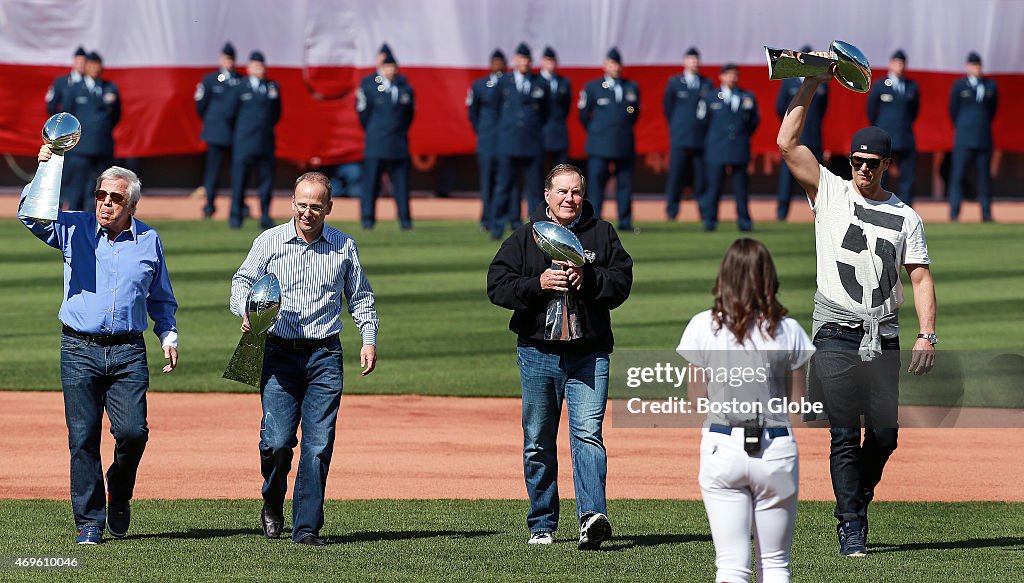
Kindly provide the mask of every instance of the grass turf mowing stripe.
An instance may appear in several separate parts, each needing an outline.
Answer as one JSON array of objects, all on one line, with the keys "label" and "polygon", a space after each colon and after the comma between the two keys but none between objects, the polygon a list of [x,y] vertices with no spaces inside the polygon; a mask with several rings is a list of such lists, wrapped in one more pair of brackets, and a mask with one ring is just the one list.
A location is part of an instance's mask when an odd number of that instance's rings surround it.
[{"label": "grass turf mowing stripe", "polygon": [[[540,548],[526,545],[526,501],[419,500],[328,501],[323,534],[332,544],[322,550],[303,547],[284,540],[266,541],[258,528],[259,500],[140,500],[133,505],[133,524],[128,538],[89,548],[74,546],[68,501],[0,501],[0,556],[84,556],[83,571],[0,571],[0,580],[52,581],[66,579],[145,581],[367,580],[380,581],[705,581],[714,578],[714,551],[702,503],[693,501],[612,500],[608,505],[615,535],[602,552],[580,552],[575,549],[576,525],[572,501],[566,501],[555,546]],[[870,554],[863,560],[839,557],[831,503],[801,502],[793,547],[793,579],[803,581],[915,582],[1020,581],[1024,566],[1024,537],[1019,530],[1024,517],[1024,503],[874,503],[871,508]]]}]

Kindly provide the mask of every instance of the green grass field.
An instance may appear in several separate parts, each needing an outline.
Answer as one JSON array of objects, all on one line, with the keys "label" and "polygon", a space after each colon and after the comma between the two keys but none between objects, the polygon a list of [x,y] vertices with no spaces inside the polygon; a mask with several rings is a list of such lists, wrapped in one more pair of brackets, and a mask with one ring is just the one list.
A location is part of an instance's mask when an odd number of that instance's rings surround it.
[{"label": "green grass field", "polygon": [[[335,223],[358,239],[364,265],[376,290],[381,323],[378,371],[365,379],[351,373],[346,380],[347,393],[410,393],[456,395],[519,396],[518,377],[514,355],[515,338],[507,329],[509,313],[487,302],[484,275],[496,248],[471,222],[419,221],[415,231],[401,234],[394,223],[383,223],[376,231],[364,232],[351,222]],[[219,378],[239,338],[238,321],[227,309],[231,275],[244,258],[258,230],[230,231],[223,222],[158,221],[178,302],[182,361],[172,375],[159,375],[162,358],[152,334],[147,334],[155,391],[240,391],[248,388]],[[1022,290],[1024,286],[1024,225],[941,225],[928,226],[928,237],[938,289],[940,349],[1024,350]],[[635,259],[635,282],[631,298],[613,314],[618,349],[673,349],[689,316],[710,306],[710,290],[723,251],[738,235],[727,223],[718,233],[702,233],[696,224],[648,223],[640,234],[622,234],[623,244]],[[59,253],[38,241],[14,219],[0,224],[0,289],[8,300],[0,337],[0,389],[54,389],[59,387],[58,349],[62,267]],[[796,318],[809,328],[815,269],[813,232],[811,224],[760,224],[755,235],[773,251],[782,282],[781,298]],[[908,286],[908,304],[903,311],[904,347],[910,347],[917,325]],[[342,342],[348,348],[350,372],[358,365],[354,327],[348,319]]]},{"label": "green grass field", "polygon": [[[258,530],[259,501],[145,501],[136,502],[129,538],[83,549],[72,544],[69,503],[48,501],[0,502],[0,520],[5,526],[3,560],[20,555],[84,557],[85,569],[41,572],[0,570],[0,580],[52,581],[69,579],[100,581],[283,581],[302,580],[341,581],[711,581],[714,574],[714,551],[703,505],[696,501],[613,500],[609,503],[615,537],[599,552],[578,552],[575,547],[575,521],[571,504],[564,504],[561,529],[551,547],[527,547],[524,520],[526,501],[328,501],[324,535],[333,545],[319,549],[301,547],[285,540],[267,541]],[[1024,581],[1023,505],[995,503],[875,503],[868,556],[860,559],[839,557],[830,503],[801,502],[793,547],[792,567],[795,581],[904,582],[922,583]]]}]

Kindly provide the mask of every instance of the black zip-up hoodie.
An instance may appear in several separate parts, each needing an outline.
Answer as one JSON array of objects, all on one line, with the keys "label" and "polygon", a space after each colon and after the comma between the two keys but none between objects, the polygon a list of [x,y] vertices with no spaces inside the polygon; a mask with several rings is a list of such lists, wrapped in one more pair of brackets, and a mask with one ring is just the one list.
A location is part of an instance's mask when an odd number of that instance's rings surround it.
[{"label": "black zip-up hoodie", "polygon": [[612,351],[614,343],[609,312],[623,303],[628,297],[632,284],[632,259],[622,246],[616,232],[610,223],[594,218],[593,206],[587,201],[583,201],[579,220],[572,230],[580,240],[588,258],[584,271],[582,290],[570,290],[577,296],[583,337],[573,341],[545,341],[543,337],[546,308],[553,293],[541,290],[540,275],[551,266],[551,261],[534,242],[532,228],[533,222],[549,221],[543,203],[530,218],[531,222],[514,231],[499,249],[489,268],[487,278],[487,292],[491,303],[514,311],[508,328],[517,334],[520,342],[538,347],[550,352],[576,354]]}]

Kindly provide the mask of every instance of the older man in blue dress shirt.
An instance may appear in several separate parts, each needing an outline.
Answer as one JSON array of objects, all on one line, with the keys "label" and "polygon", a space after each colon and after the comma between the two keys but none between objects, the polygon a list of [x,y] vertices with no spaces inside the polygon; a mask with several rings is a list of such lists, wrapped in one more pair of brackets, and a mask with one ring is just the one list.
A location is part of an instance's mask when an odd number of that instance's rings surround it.
[{"label": "older man in blue dress shirt", "polygon": [[[177,365],[176,301],[172,290],[160,238],[153,228],[133,218],[141,195],[141,184],[134,172],[115,166],[101,173],[95,185],[95,213],[58,211],[57,220],[46,225],[24,216],[20,210],[29,189],[25,187],[19,205],[19,217],[35,236],[63,253],[64,293],[59,315],[63,330],[60,356],[61,376],[71,457],[71,494],[78,544],[97,544],[103,541],[104,526],[115,539],[126,536],[130,521],[130,505],[140,461],[148,440],[147,399],[149,376],[144,339],[148,313],[169,363],[162,370],[169,374]],[[115,441],[114,458],[106,474],[106,501],[100,451],[103,409],[107,411]],[[53,155],[48,145],[41,147],[38,160],[43,163]]]}]

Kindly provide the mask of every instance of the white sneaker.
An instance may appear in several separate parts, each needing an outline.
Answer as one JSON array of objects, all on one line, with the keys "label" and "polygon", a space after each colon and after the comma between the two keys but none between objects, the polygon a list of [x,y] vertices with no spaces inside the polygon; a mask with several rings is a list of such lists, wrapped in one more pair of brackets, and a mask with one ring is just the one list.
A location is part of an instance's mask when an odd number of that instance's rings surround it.
[{"label": "white sneaker", "polygon": [[612,532],[611,525],[606,515],[599,513],[595,513],[586,516],[580,528],[578,547],[579,550],[598,550],[602,542],[610,539]]},{"label": "white sneaker", "polygon": [[528,544],[533,545],[549,545],[553,543],[553,535],[549,532],[535,532],[537,533],[532,533],[530,539],[528,540]]}]

